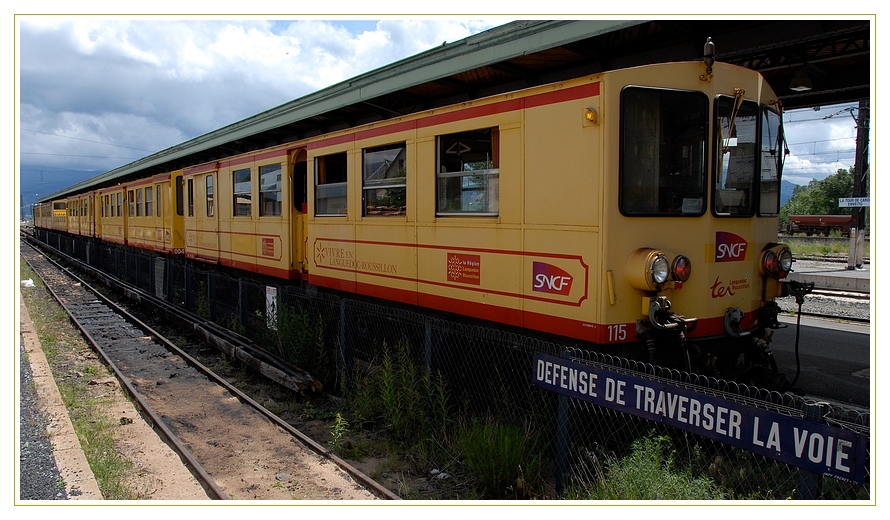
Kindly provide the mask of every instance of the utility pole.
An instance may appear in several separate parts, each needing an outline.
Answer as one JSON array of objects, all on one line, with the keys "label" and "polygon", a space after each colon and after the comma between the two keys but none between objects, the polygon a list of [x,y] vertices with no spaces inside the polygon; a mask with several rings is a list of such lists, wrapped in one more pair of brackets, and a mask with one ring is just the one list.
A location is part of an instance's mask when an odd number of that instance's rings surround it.
[{"label": "utility pole", "polygon": [[[870,112],[868,99],[859,101],[858,118],[853,117],[857,124],[856,157],[855,156],[854,175],[853,197],[864,197],[868,196],[867,189],[869,169],[868,161],[869,131]],[[852,210],[853,220],[853,225],[859,230],[865,230],[865,209],[862,207],[857,207]]]}]

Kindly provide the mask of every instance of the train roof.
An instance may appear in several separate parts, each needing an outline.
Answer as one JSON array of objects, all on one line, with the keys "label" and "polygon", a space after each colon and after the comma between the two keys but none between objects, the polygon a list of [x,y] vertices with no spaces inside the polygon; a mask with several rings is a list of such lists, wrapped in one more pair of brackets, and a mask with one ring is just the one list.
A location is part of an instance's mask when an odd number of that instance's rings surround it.
[{"label": "train roof", "polygon": [[[787,108],[868,98],[870,83],[868,71],[870,24],[867,20],[662,20],[537,20],[512,22],[460,40],[440,46],[339,83],[145,157],[41,198],[41,202],[65,197],[127,181],[356,126],[501,93],[595,73],[651,63],[700,59],[707,36],[715,39],[718,60],[759,70],[769,80],[791,72],[791,56],[803,57],[820,56],[823,69],[830,63],[839,71],[831,76],[852,83],[845,88],[831,88],[832,97],[804,97],[787,89],[775,89]],[[767,43],[765,34],[776,39]],[[787,56],[777,48],[787,49]]]}]

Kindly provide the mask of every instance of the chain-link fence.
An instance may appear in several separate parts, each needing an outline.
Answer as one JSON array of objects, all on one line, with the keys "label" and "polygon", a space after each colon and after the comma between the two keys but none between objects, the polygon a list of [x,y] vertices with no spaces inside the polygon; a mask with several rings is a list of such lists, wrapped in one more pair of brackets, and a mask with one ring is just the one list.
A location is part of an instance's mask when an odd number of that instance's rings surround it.
[{"label": "chain-link fence", "polygon": [[[467,418],[483,417],[521,426],[541,439],[542,456],[557,496],[585,498],[596,483],[619,478],[623,460],[638,469],[645,465],[631,458],[643,439],[656,443],[666,459],[655,470],[663,474],[667,463],[687,473],[706,477],[717,486],[715,497],[733,499],[799,499],[870,500],[870,412],[816,403],[808,399],[660,368],[651,365],[533,337],[524,332],[511,332],[394,304],[385,305],[326,293],[301,282],[271,281],[267,284],[226,274],[212,266],[187,265],[184,261],[94,244],[85,248],[67,236],[43,232],[44,241],[143,289],[245,335],[265,349],[312,373],[330,393],[340,393],[354,378],[354,371],[379,364],[387,351],[399,346],[419,365],[442,377],[447,384],[450,410]],[[610,380],[613,384],[611,403],[607,401]]]}]

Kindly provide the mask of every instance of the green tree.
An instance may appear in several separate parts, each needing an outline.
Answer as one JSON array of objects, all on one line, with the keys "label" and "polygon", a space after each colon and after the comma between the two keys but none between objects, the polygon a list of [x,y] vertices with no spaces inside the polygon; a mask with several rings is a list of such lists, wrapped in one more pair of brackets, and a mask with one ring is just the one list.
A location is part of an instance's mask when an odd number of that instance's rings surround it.
[{"label": "green tree", "polygon": [[792,196],[780,209],[780,227],[785,228],[790,224],[789,215],[829,215],[850,214],[851,208],[838,208],[838,198],[852,197],[853,189],[853,168],[848,169],[838,169],[836,173],[821,180],[812,179],[807,186],[796,186]]}]

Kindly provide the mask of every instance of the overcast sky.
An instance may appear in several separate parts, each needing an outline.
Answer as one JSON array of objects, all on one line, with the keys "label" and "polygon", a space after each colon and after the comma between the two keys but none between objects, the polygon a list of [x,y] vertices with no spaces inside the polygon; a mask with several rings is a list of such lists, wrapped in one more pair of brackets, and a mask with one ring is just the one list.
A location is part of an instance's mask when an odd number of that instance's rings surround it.
[{"label": "overcast sky", "polygon": [[[510,18],[453,19],[439,16],[422,19],[346,20],[184,19],[19,16],[19,133],[21,202],[26,208],[40,197],[184,141],[400,59],[504,23]],[[786,114],[787,136],[792,154],[786,161],[785,179],[803,185],[854,165],[855,125],[849,112],[822,119],[845,107],[823,107],[821,111],[805,110]]]},{"label": "overcast sky", "polygon": [[447,42],[452,42],[503,23],[506,19],[456,20],[445,18],[340,21],[312,20],[175,20],[74,17],[25,17],[20,22],[20,143],[22,199],[26,205],[59,189],[347,79]]}]

